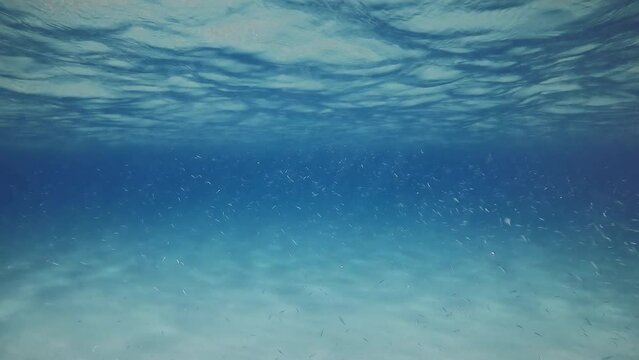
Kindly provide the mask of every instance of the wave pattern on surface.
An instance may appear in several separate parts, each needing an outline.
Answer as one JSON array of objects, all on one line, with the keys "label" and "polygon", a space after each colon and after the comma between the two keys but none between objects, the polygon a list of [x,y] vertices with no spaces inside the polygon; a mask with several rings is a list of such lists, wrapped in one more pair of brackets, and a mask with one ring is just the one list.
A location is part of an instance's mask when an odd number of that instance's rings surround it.
[{"label": "wave pattern on surface", "polygon": [[608,135],[636,135],[639,94],[639,4],[631,1],[468,1],[450,0],[426,4],[416,1],[215,1],[113,1],[11,0],[0,5],[0,137],[5,142],[92,139],[111,143],[158,141],[257,141],[269,138],[335,140],[347,139],[408,141],[473,141],[527,135],[546,137],[561,134],[596,134],[605,128]]}]

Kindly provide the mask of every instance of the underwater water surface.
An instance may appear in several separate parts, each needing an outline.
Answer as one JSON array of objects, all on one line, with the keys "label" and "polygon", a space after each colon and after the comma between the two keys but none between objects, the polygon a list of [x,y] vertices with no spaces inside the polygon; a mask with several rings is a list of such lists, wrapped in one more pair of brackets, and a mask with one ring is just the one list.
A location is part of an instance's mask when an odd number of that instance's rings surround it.
[{"label": "underwater water surface", "polygon": [[631,360],[639,357],[639,8],[633,1],[257,1],[44,1],[0,1],[0,359],[30,360],[105,359],[373,359],[556,359]]}]

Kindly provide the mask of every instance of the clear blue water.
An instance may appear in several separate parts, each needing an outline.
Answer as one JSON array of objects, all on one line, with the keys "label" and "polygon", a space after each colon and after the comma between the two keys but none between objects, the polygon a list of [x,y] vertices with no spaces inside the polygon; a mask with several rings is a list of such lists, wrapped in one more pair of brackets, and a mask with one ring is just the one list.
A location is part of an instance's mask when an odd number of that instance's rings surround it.
[{"label": "clear blue water", "polygon": [[145,1],[26,1],[0,2],[0,359],[29,359],[639,359],[639,166],[639,5],[630,1],[467,1],[421,2],[279,1],[179,2]]}]

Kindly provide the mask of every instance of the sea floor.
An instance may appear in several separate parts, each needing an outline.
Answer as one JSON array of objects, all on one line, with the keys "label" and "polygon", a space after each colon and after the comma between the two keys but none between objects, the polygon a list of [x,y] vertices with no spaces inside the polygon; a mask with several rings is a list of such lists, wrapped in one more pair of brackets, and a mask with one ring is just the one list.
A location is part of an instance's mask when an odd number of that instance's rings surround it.
[{"label": "sea floor", "polygon": [[0,358],[17,360],[128,359],[397,359],[556,359],[637,359],[639,355],[638,257],[623,259],[578,249],[569,251],[542,238],[481,235],[486,232],[478,229],[476,238],[446,231],[374,229],[354,225],[351,229],[291,231],[278,226],[264,227],[247,236],[247,232],[195,231],[196,225],[140,236],[116,229],[94,231],[89,228],[52,239],[16,239],[0,243]]}]

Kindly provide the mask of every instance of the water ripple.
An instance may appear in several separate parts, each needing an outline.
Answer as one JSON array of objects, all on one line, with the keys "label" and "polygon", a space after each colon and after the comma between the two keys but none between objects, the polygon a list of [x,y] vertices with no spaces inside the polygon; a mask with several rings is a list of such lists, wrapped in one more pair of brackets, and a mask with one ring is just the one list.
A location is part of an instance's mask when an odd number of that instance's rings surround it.
[{"label": "water ripple", "polygon": [[29,0],[4,2],[0,10],[0,139],[6,143],[66,141],[141,142],[257,142],[271,140],[325,141],[462,142],[583,135],[629,139],[638,134],[639,94],[639,4],[631,1],[443,1],[430,4],[416,1],[219,1],[214,4],[204,1],[57,1]]}]

